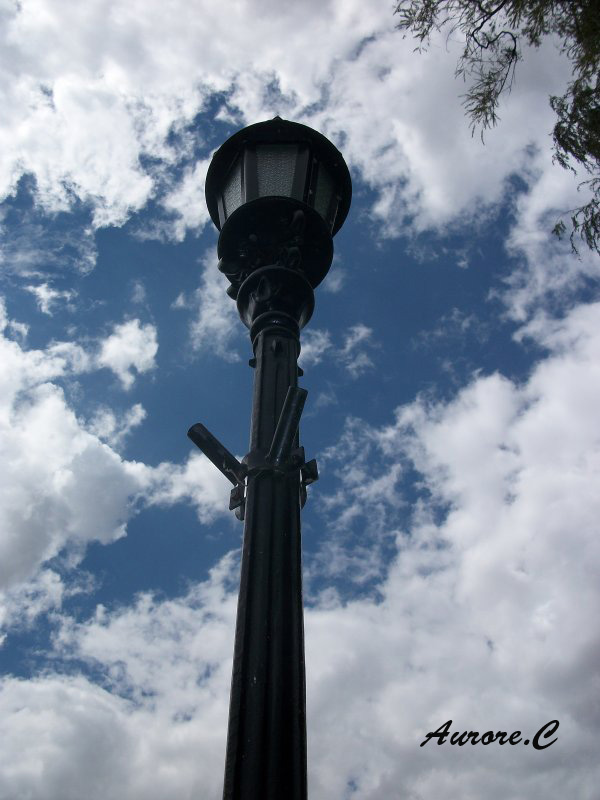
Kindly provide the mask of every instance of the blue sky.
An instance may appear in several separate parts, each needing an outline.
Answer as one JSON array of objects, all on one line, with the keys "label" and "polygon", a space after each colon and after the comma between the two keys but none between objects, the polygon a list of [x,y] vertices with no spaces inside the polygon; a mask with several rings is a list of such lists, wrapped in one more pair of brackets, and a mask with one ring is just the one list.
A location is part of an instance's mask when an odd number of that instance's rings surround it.
[{"label": "blue sky", "polygon": [[[552,42],[526,55],[495,131],[472,137],[453,74],[459,42],[434,39],[430,52],[418,56],[395,29],[391,5],[339,0],[285,6],[266,0],[230,3],[70,2],[0,2],[2,118],[0,122],[1,474],[0,484],[0,798],[36,800],[218,798],[221,792],[242,526],[227,509],[229,484],[186,439],[187,427],[200,420],[241,458],[248,446],[252,378],[250,342],[216,266],[216,235],[204,203],[204,178],[212,152],[239,127],[279,115],[316,127],[340,147],[352,172],[354,203],[336,240],[333,270],[316,292],[316,311],[302,337],[303,385],[309,393],[301,428],[302,442],[322,473],[303,512],[310,798],[315,800],[412,798],[595,798],[599,778],[593,734],[598,728],[598,581],[600,326],[596,255],[573,253],[549,234],[558,216],[584,201],[576,177],[552,164],[550,95],[562,93],[569,67]],[[559,719],[558,741],[544,752],[522,746],[419,746],[425,735],[452,718],[452,730],[520,730],[530,737],[548,720]]]}]

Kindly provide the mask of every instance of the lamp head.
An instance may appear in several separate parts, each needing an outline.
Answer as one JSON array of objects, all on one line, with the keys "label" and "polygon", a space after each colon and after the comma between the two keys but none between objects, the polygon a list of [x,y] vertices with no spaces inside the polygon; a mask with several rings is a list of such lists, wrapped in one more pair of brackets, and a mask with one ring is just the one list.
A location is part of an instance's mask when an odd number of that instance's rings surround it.
[{"label": "lamp head", "polygon": [[205,188],[207,206],[214,224],[220,230],[235,211],[245,204],[260,198],[281,197],[292,199],[317,211],[333,236],[341,228],[349,210],[352,190],[349,171],[339,150],[320,133],[304,125],[276,117],[271,120],[251,125],[235,133],[215,152],[207,173]]},{"label": "lamp head", "polygon": [[332,236],[341,228],[349,210],[352,190],[349,170],[339,150],[320,133],[304,125],[276,118],[246,127],[233,135],[215,152],[207,173],[205,191],[209,213],[220,234],[218,245],[219,267],[231,281],[230,296],[236,297],[240,285],[252,271],[266,266],[279,265],[299,270],[314,289],[322,280],[331,266],[333,255]]}]

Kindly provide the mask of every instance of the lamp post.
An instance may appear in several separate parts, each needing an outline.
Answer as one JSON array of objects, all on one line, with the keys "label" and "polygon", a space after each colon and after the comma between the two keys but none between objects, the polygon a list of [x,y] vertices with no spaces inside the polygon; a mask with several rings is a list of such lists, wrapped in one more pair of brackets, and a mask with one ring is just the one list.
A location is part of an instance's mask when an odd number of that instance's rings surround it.
[{"label": "lamp post", "polygon": [[306,462],[303,448],[299,446],[298,425],[307,392],[298,387],[300,331],[309,320],[314,308],[314,288],[325,278],[333,257],[332,238],[344,222],[351,200],[351,179],[342,155],[325,137],[306,126],[277,118],[239,130],[215,152],[206,177],[206,201],[212,220],[219,230],[218,267],[231,282],[226,293],[236,301],[240,317],[249,330],[254,356],[249,362],[255,371],[249,454],[240,463],[201,423],[191,427],[188,435],[233,484],[229,508],[245,521],[231,691],[223,800],[305,800],[307,794],[304,641],[302,595],[300,509],[306,499],[306,487],[319,477],[315,460]]}]

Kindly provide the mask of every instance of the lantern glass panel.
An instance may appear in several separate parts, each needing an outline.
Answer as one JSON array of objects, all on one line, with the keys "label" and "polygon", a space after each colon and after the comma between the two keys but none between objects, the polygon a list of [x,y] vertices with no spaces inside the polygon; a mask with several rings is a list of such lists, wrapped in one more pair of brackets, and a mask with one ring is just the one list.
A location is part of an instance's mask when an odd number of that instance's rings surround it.
[{"label": "lantern glass panel", "polygon": [[256,152],[258,187],[258,196],[284,196],[291,197],[293,193],[294,179],[299,147],[295,144],[270,144],[268,145],[257,145]]},{"label": "lantern glass panel", "polygon": [[242,160],[239,156],[228,174],[223,191],[223,200],[225,213],[226,217],[230,216],[232,212],[242,204]]},{"label": "lantern glass panel", "polygon": [[330,210],[332,197],[335,188],[334,183],[329,173],[324,167],[320,162],[318,170],[317,181],[314,204],[315,209],[330,225],[334,221],[327,218]]}]

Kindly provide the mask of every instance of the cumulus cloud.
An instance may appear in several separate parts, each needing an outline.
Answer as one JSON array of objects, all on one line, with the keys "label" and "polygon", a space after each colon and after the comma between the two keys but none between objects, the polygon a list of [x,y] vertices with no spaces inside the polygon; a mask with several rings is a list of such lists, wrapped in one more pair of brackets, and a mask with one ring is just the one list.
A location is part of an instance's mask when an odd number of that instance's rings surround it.
[{"label": "cumulus cloud", "polygon": [[150,505],[171,505],[183,501],[191,503],[195,508],[200,522],[212,522],[219,513],[224,513],[228,506],[231,486],[206,458],[202,455],[192,452],[186,462],[181,465],[165,462],[155,467],[146,469],[146,478],[148,487],[146,502]]},{"label": "cumulus cloud", "polygon": [[377,346],[372,337],[373,330],[360,322],[347,329],[340,346],[335,346],[329,331],[310,328],[303,332],[299,362],[303,368],[314,366],[320,363],[326,358],[336,361],[349,373],[352,378],[356,378],[366,370],[374,365],[366,349]]},{"label": "cumulus cloud", "polygon": [[[72,568],[77,564],[82,552],[71,545],[71,549],[60,565],[55,561],[52,568],[44,567],[32,571],[31,576],[27,579],[7,587],[0,588],[0,631],[14,629],[31,630],[40,616],[56,612],[61,606],[64,600],[79,594],[89,593],[95,588],[96,583],[92,575],[80,569],[74,572]],[[0,646],[6,637],[4,632],[0,637]]]},{"label": "cumulus cloud", "polygon": [[[152,197],[163,207],[169,220],[157,224],[155,235],[181,239],[187,229],[198,231],[207,220],[202,194],[208,154],[191,141],[195,118],[211,97],[221,97],[220,119],[242,125],[280,113],[315,126],[342,146],[346,159],[378,194],[371,213],[383,236],[431,230],[444,231],[454,225],[488,216],[514,191],[508,178],[529,169],[529,185],[519,196],[513,244],[533,276],[525,280],[539,285],[539,245],[547,243],[552,215],[565,210],[565,196],[576,193],[577,179],[551,163],[549,132],[554,122],[547,95],[561,93],[569,76],[568,62],[551,40],[525,52],[511,95],[503,100],[500,126],[487,134],[485,146],[471,135],[460,100],[461,87],[453,76],[459,44],[434,37],[429,52],[415,56],[414,42],[395,31],[390,7],[368,8],[355,0],[338,0],[294,8],[256,2],[243,3],[234,17],[217,13],[205,2],[168,6],[145,4],[142,14],[136,3],[107,7],[99,0],[80,9],[68,4],[12,5],[4,9],[3,43],[5,108],[10,110],[0,131],[4,167],[0,175],[0,196],[12,194],[21,175],[34,175],[36,203],[53,213],[83,202],[92,214],[92,227],[122,223]],[[249,25],[261,45],[260,52],[246,48]],[[577,275],[588,270],[572,260],[568,269]],[[523,299],[514,296],[518,314]],[[313,53],[307,69],[305,52]],[[179,167],[169,178],[167,167]],[[204,43],[198,59],[198,42]]]},{"label": "cumulus cloud", "polygon": [[131,389],[135,380],[134,371],[141,374],[155,368],[155,358],[158,348],[156,329],[152,324],[141,325],[139,318],[115,326],[113,332],[101,342],[96,364],[110,369],[118,376],[124,389]]},{"label": "cumulus cloud", "polygon": [[516,266],[505,280],[505,291],[496,293],[506,305],[508,315],[518,322],[524,322],[540,305],[555,309],[566,302],[570,304],[585,282],[596,278],[598,271],[598,257],[579,241],[580,257],[575,259],[568,240],[560,242],[554,237],[549,237],[548,232],[555,224],[560,215],[568,215],[569,211],[586,203],[591,197],[585,189],[579,191],[571,173],[551,168],[551,153],[547,149],[536,153],[522,176],[527,182],[528,190],[514,199],[514,223],[507,241],[507,251],[515,258]]},{"label": "cumulus cloud", "polygon": [[356,378],[362,373],[373,366],[372,361],[364,348],[366,344],[372,345],[372,329],[362,324],[357,324],[350,328],[345,337],[343,345],[340,351],[340,357],[346,368],[352,377]]},{"label": "cumulus cloud", "polygon": [[30,577],[41,564],[56,555],[67,542],[85,542],[96,540],[107,543],[124,535],[130,500],[141,488],[135,476],[114,452],[105,446],[94,436],[81,429],[73,412],[67,407],[63,393],[58,386],[45,382],[29,388],[26,397],[6,409],[3,422],[3,462],[7,468],[2,488],[2,566],[0,570],[0,586],[9,587]]},{"label": "cumulus cloud", "polygon": [[[205,3],[182,4],[175,10],[156,5],[107,7],[101,1],[83,9],[42,4],[42,8],[16,5],[4,9],[3,50],[6,54],[3,89],[10,112],[0,135],[6,157],[0,179],[1,194],[11,193],[21,173],[34,174],[38,201],[52,211],[65,209],[74,196],[91,205],[94,225],[119,224],[149,199],[162,177],[160,165],[185,160],[190,152],[184,136],[173,136],[190,124],[210,94],[231,89],[237,76],[247,89],[262,94],[264,85],[279,79],[281,93],[298,92],[307,100],[315,82],[326,75],[330,63],[329,46],[339,53],[349,52],[370,26],[366,15],[358,13],[358,3],[350,9],[339,4],[318,5],[324,20],[317,37],[329,47],[316,47],[310,70],[298,70],[297,49],[280,45],[292,31],[297,44],[315,42],[305,26],[307,7],[300,13],[274,7],[265,15],[250,4],[243,5],[233,19]],[[256,35],[263,44],[260,53],[248,53],[246,37],[249,23],[257,27]],[[281,63],[281,79],[272,70],[276,63]],[[141,164],[144,156],[159,169]],[[202,42],[202,59],[198,61],[198,42]],[[64,33],[67,19],[72,33]],[[226,58],[223,52],[223,41],[228,43]],[[304,85],[292,87],[300,79]]]},{"label": "cumulus cloud", "polygon": [[347,273],[336,261],[337,260],[334,256],[334,263],[328,274],[326,279],[322,285],[323,290],[335,294],[341,291],[342,288],[346,281]]},{"label": "cumulus cloud", "polygon": [[302,333],[301,346],[299,361],[303,368],[311,366],[320,363],[325,355],[332,347],[331,334],[326,330],[309,328]]},{"label": "cumulus cloud", "polygon": [[[322,456],[326,469],[339,475],[339,491],[320,500],[326,536],[306,575],[314,602],[306,613],[311,797],[428,798],[436,795],[595,799],[599,777],[593,735],[600,719],[588,691],[598,682],[598,482],[599,306],[581,306],[560,319],[536,311],[550,296],[561,298],[593,272],[592,260],[573,261],[548,239],[555,213],[578,202],[575,179],[552,164],[547,135],[553,125],[546,95],[561,92],[568,70],[551,43],[528,53],[498,127],[482,145],[470,136],[453,75],[456,52],[439,39],[419,58],[394,30],[391,8],[344,0],[286,5],[269,0],[242,3],[233,17],[210,3],[53,4],[43,1],[2,6],[0,88],[6,113],[0,126],[0,195],[14,195],[22,175],[32,175],[31,192],[48,217],[24,214],[0,254],[3,269],[49,285],[48,272],[63,264],[86,273],[95,261],[94,228],[123,222],[152,198],[168,218],[145,233],[180,240],[207,220],[201,197],[208,145],[194,130],[198,113],[220,93],[217,119],[238,126],[280,113],[318,127],[341,147],[351,167],[378,194],[370,213],[378,236],[411,235],[489,219],[508,198],[514,215],[508,254],[519,266],[503,293],[509,315],[526,322],[517,336],[532,338],[549,352],[521,385],[497,375],[477,376],[447,404],[418,400],[398,410],[393,424],[379,428],[350,419],[340,443]],[[0,695],[0,795],[44,800],[114,796],[126,799],[220,795],[235,602],[236,556],[221,562],[209,581],[170,601],[142,594],[130,607],[98,610],[86,623],[61,618],[55,655],[68,660],[71,673],[3,680]],[[124,460],[115,449],[144,415],[139,403],[124,413],[102,408],[87,424],[78,418],[60,387],[61,379],[104,366],[114,371],[125,389],[156,363],[156,330],[134,319],[114,327],[104,341],[54,343],[42,350],[26,349],[23,323],[7,321],[7,331],[23,341],[0,340],[1,514],[0,622],[23,624],[59,605],[76,584],[62,580],[51,561],[62,555],[72,570],[90,541],[109,543],[125,534],[129,518],[148,504],[191,503],[204,523],[226,509],[227,482],[195,452],[184,464],[147,465]],[[191,335],[198,346],[235,361],[234,338],[241,330],[234,304],[224,302],[224,278],[206,261],[201,288],[175,306],[195,309]],[[549,719],[560,719],[559,741],[549,752],[418,746],[425,733],[451,718],[455,729],[534,730]],[[336,345],[326,331],[317,331],[302,352],[314,364],[325,352],[357,372],[370,366],[371,330],[359,323]],[[57,214],[83,204],[87,216],[80,235],[46,237]],[[353,592],[320,591],[319,579],[350,578]],[[510,178],[518,172],[525,183],[517,192]],[[262,47],[248,51],[248,30]]]},{"label": "cumulus cloud", "polygon": [[[115,446],[146,416],[140,403],[120,417],[109,409],[100,409],[95,419],[85,426],[67,402],[60,380],[99,367],[101,362],[75,343],[55,343],[42,350],[25,349],[12,339],[0,337],[0,429],[0,455],[4,467],[0,487],[0,621],[9,622],[11,618],[30,617],[60,602],[66,589],[56,571],[43,566],[62,553],[68,553],[67,567],[77,565],[90,541],[107,544],[125,535],[127,522],[144,504],[186,502],[193,503],[201,519],[208,520],[227,509],[226,484],[202,456],[192,455],[185,465],[164,463],[156,467],[122,459],[104,440]],[[112,348],[107,348],[107,363],[118,372],[134,364],[138,369],[149,365],[153,334],[146,337],[137,320],[133,326],[124,325],[115,338],[126,345],[130,331],[142,333],[137,346],[111,361]],[[0,328],[8,325],[4,306],[0,305]]]},{"label": "cumulus cloud", "polygon": [[[37,796],[50,800],[74,800],[83,796],[95,800],[112,793],[128,800],[143,797],[156,800],[169,796],[216,798],[221,790],[236,597],[231,591],[232,576],[238,563],[229,556],[214,568],[208,581],[193,587],[187,595],[171,601],[160,601],[147,594],[141,595],[133,606],[114,614],[99,606],[93,618],[81,626],[65,617],[56,640],[57,654],[86,662],[106,677],[103,688],[81,675],[49,675],[26,681],[8,677],[2,680],[0,694],[0,762],[11,769],[0,768],[0,796]],[[32,726],[37,728],[31,739]]]},{"label": "cumulus cloud", "polygon": [[[549,149],[548,134],[552,126],[552,113],[548,104],[548,93],[562,90],[567,74],[565,61],[550,41],[538,51],[528,51],[520,70],[518,83],[502,107],[502,125],[486,134],[486,145],[473,138],[459,98],[461,87],[455,80],[453,68],[459,51],[459,43],[447,42],[444,37],[434,38],[428,52],[414,56],[414,43],[390,29],[381,32],[366,43],[357,58],[340,63],[336,71],[335,91],[326,107],[314,114],[314,121],[334,136],[337,131],[345,135],[343,151],[371,185],[382,191],[374,212],[391,236],[409,227],[418,230],[444,227],[450,220],[460,221],[467,211],[471,221],[481,208],[495,204],[506,191],[506,178],[526,165],[528,148],[533,143],[545,152]],[[427,85],[426,93],[417,88]],[[381,124],[373,126],[374,118]]]},{"label": "cumulus cloud", "polygon": [[[127,733],[129,704],[83,679],[54,676],[34,682],[5,677],[0,694],[2,744],[4,764],[12,764],[14,769],[3,771],[0,777],[0,792],[6,796],[46,796],[50,798],[64,797],[70,800],[83,796],[92,796],[106,779],[105,767],[109,762],[112,774],[124,777],[132,755]],[[31,738],[31,727],[37,719],[38,726],[36,736]],[[84,730],[88,731],[88,736],[81,736]],[[27,752],[28,758],[19,757]]]},{"label": "cumulus cloud", "polygon": [[141,403],[137,403],[120,416],[111,409],[105,406],[97,409],[87,426],[88,430],[113,447],[118,447],[133,429],[141,424],[146,417],[146,412]]},{"label": "cumulus cloud", "polygon": [[[413,403],[398,410],[395,424],[377,429],[352,421],[338,450],[341,492],[332,502],[332,511],[351,510],[337,540],[350,558],[353,541],[347,533],[353,519],[373,526],[373,512],[382,531],[395,529],[397,556],[385,579],[377,586],[382,602],[353,601],[307,617],[308,649],[314,660],[308,673],[315,711],[313,749],[317,796],[339,796],[347,779],[354,783],[359,797],[382,798],[392,793],[428,797],[455,785],[462,796],[479,796],[483,769],[487,794],[495,798],[519,793],[521,781],[527,780],[527,797],[562,796],[576,779],[568,760],[573,756],[580,765],[577,793],[593,797],[589,734],[598,724],[597,710],[586,701],[587,691],[597,679],[598,636],[593,622],[600,609],[596,578],[600,559],[596,536],[599,426],[595,403],[600,387],[598,366],[600,305],[580,306],[560,321],[542,317],[522,332],[549,347],[550,356],[534,368],[526,384],[517,385],[499,375],[477,377],[448,404]],[[452,748],[419,748],[420,736],[452,718],[454,729],[518,729],[533,734],[542,723],[555,718],[561,721],[560,751],[555,762],[539,764],[524,747],[511,763],[511,776],[503,775],[500,759],[488,752],[474,758]],[[410,511],[394,505],[394,493],[377,491],[393,467],[418,470],[414,488],[398,483],[395,494],[411,498]],[[380,469],[374,474],[359,471],[360,496],[343,465],[368,445],[379,453]],[[337,725],[357,733],[333,753],[327,731]],[[356,702],[345,705],[344,688],[351,681]],[[331,633],[345,628],[338,651]],[[369,569],[370,552],[362,554]],[[329,758],[318,760],[324,747]]]},{"label": "cumulus cloud", "polygon": [[31,285],[24,287],[27,291],[33,294],[36,299],[37,305],[42,313],[52,316],[53,312],[54,306],[61,301],[68,303],[76,294],[73,290],[65,290],[61,291],[53,288],[45,282],[37,285]]},{"label": "cumulus cloud", "polygon": [[[421,399],[398,409],[393,423],[379,428],[350,420],[343,440],[324,457],[328,467],[342,469],[351,459],[356,473],[340,474],[340,494],[325,508],[324,515],[355,505],[337,536],[342,552],[351,533],[379,527],[393,536],[393,555],[381,553],[371,590],[358,599],[330,591],[318,596],[306,613],[310,786],[312,798],[354,796],[382,800],[391,796],[428,797],[452,790],[462,797],[517,797],[526,785],[528,799],[571,796],[594,800],[599,777],[593,735],[599,723],[597,707],[589,703],[589,688],[597,679],[599,593],[596,580],[600,553],[597,536],[600,429],[596,401],[600,388],[600,303],[578,307],[561,320],[540,316],[521,332],[547,348],[548,354],[519,385],[497,374],[476,377],[449,402],[433,404]],[[63,616],[55,641],[56,654],[89,666],[103,681],[103,689],[84,675],[47,675],[24,682],[5,678],[0,696],[3,753],[0,786],[6,796],[79,797],[88,774],[101,770],[105,780],[87,785],[86,797],[106,796],[113,786],[125,800],[169,795],[218,797],[221,790],[238,553],[221,560],[208,580],[178,598],[163,601],[144,593],[132,605],[112,610],[101,607],[84,623]],[[521,745],[499,752],[497,747],[419,746],[426,734],[452,719],[452,730],[519,730],[529,738],[550,719],[559,719],[558,742],[542,754]],[[196,463],[176,472],[176,484],[163,495],[171,502],[183,483],[197,481]],[[354,558],[369,570],[374,555],[355,547]],[[355,458],[368,447],[376,458]]]},{"label": "cumulus cloud", "polygon": [[[0,207],[0,265],[4,274],[19,276],[29,279],[40,279],[46,283],[58,275],[87,274],[94,268],[97,256],[95,233],[85,215],[48,215],[36,207],[8,202]],[[23,192],[27,192],[30,182],[25,182]]]},{"label": "cumulus cloud", "polygon": [[140,280],[136,280],[133,286],[132,293],[132,299],[133,303],[138,304],[142,304],[146,303],[147,298],[146,291],[144,284]]},{"label": "cumulus cloud", "polygon": [[[119,379],[124,390],[132,389],[136,375],[155,369],[155,357],[158,349],[157,332],[154,325],[141,323],[139,319],[133,319],[126,322],[114,325],[112,331],[108,336],[86,343],[86,348],[75,342],[53,342],[44,350],[22,350],[14,344],[5,343],[11,354],[2,380],[8,388],[13,377],[12,368],[16,371],[18,380],[36,380],[45,375],[51,378],[68,372],[82,373],[101,368],[110,369]],[[24,339],[26,331],[22,324],[7,318],[3,300],[0,299],[0,324],[3,330],[7,329]],[[54,298],[53,293],[43,291],[43,298],[50,303]],[[14,397],[12,389],[9,396]]]},{"label": "cumulus cloud", "polygon": [[195,350],[211,352],[230,362],[238,361],[241,357],[233,345],[243,331],[235,303],[226,296],[225,292],[230,282],[217,270],[216,256],[210,252],[202,259],[203,271],[199,288],[188,299],[180,294],[171,307],[178,309],[190,309],[195,313],[190,324],[190,343]]},{"label": "cumulus cloud", "polygon": [[174,214],[175,220],[173,227],[173,236],[178,242],[184,239],[187,230],[200,230],[210,218],[207,209],[204,191],[206,175],[210,160],[206,159],[196,163],[193,167],[188,168],[180,182],[164,197],[163,204],[166,210]]}]

